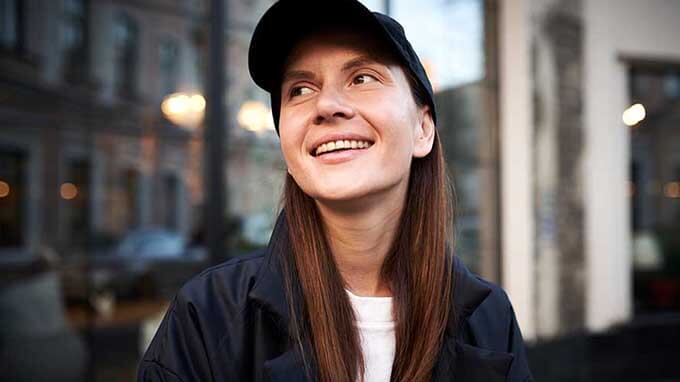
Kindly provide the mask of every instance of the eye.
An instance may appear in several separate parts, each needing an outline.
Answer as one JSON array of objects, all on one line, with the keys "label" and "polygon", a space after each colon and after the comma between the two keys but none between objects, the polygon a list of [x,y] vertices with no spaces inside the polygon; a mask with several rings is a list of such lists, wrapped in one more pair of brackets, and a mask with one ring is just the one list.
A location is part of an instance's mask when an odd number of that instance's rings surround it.
[{"label": "eye", "polygon": [[291,98],[308,94],[312,93],[312,89],[306,86],[296,86],[290,89],[290,98]]},{"label": "eye", "polygon": [[369,74],[359,74],[352,79],[352,84],[357,85],[368,83],[375,81],[377,81],[377,78]]}]

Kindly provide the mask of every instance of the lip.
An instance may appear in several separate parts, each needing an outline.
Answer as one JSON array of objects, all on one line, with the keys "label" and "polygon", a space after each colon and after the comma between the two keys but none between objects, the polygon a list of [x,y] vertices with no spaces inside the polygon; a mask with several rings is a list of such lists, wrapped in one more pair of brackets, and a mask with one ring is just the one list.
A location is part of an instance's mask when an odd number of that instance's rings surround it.
[{"label": "lip", "polygon": [[314,160],[317,160],[323,164],[337,164],[345,162],[350,161],[368,152],[373,146],[369,146],[369,147],[361,149],[357,149],[345,150],[330,152],[314,158]]},{"label": "lip", "polygon": [[[373,144],[376,142],[374,140],[360,134],[350,133],[333,133],[324,135],[317,139],[309,146],[308,151],[309,154],[316,157],[314,154],[314,150],[322,144],[333,141],[344,140],[369,141]],[[333,153],[323,154],[328,155]],[[346,150],[349,151],[355,151],[353,150]]]}]

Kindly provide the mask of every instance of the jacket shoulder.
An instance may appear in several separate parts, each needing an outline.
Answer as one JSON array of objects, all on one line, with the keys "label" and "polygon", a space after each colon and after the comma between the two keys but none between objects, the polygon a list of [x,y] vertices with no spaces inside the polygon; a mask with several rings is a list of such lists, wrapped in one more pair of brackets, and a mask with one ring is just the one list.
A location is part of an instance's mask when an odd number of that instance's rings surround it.
[{"label": "jacket shoulder", "polygon": [[138,380],[143,381],[172,380],[186,381],[195,380],[212,380],[211,370],[215,369],[216,361],[212,358],[227,357],[223,348],[224,343],[240,342],[238,336],[246,322],[244,315],[248,302],[248,294],[256,281],[264,260],[264,251],[260,251],[238,257],[208,268],[192,278],[178,291],[140,364],[138,372]]},{"label": "jacket shoulder", "polygon": [[249,290],[253,287],[264,262],[265,251],[261,250],[228,260],[220,264],[207,268],[187,281],[179,290],[175,298],[175,303],[191,303],[201,307],[214,304],[215,298],[218,297],[234,308],[245,307]]}]

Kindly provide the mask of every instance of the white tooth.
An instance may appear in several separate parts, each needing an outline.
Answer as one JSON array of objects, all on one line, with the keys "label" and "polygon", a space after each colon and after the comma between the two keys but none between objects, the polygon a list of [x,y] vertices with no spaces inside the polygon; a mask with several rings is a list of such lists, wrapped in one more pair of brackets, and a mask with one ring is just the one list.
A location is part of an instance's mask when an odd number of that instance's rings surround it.
[{"label": "white tooth", "polygon": [[366,147],[366,143],[364,141],[360,141],[362,142],[359,142],[359,148],[364,148]]},{"label": "white tooth", "polygon": [[327,151],[335,150],[336,146],[335,142],[330,142],[326,144],[327,148]]},{"label": "white tooth", "polygon": [[352,149],[356,149],[358,146],[358,142],[353,140],[352,142],[351,140],[351,147]]},{"label": "white tooth", "polygon": [[351,148],[351,145],[349,140],[344,140],[343,143],[343,148],[347,149]]},{"label": "white tooth", "polygon": [[342,140],[339,140],[335,142],[335,145],[336,149],[340,149],[344,148],[344,144]]},{"label": "white tooth", "polygon": [[327,145],[324,144],[320,145],[317,149],[317,155],[318,155],[325,152],[326,150],[326,146]]}]

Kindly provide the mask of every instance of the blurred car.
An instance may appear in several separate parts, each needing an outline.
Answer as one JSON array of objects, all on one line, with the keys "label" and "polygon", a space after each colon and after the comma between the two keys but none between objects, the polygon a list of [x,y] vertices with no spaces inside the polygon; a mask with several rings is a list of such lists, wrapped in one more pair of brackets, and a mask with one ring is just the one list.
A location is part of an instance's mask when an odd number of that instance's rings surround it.
[{"label": "blurred car", "polygon": [[131,232],[126,235],[112,248],[93,252],[85,258],[78,259],[64,265],[62,273],[66,298],[71,301],[89,301],[93,296],[104,293],[114,295],[116,299],[159,298],[170,298],[186,280],[208,265],[207,252],[203,247],[189,245],[185,238],[180,234],[160,228],[148,228]]}]

